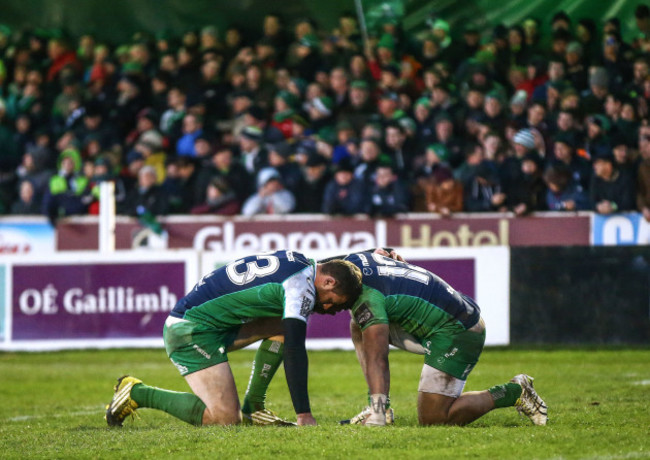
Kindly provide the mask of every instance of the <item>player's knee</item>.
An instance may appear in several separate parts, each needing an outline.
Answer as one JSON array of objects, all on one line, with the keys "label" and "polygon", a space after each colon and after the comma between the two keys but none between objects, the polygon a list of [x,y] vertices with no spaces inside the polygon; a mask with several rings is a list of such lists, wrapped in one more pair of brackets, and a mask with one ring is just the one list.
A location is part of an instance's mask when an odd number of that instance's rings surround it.
[{"label": "player's knee", "polygon": [[448,413],[444,413],[436,412],[435,413],[418,411],[418,418],[419,424],[423,426],[442,425],[448,425],[453,424],[450,419]]},{"label": "player's knee", "polygon": [[448,396],[420,391],[418,394],[418,418],[419,424],[424,426],[435,425],[445,425],[454,424],[451,415],[451,408],[456,399]]}]

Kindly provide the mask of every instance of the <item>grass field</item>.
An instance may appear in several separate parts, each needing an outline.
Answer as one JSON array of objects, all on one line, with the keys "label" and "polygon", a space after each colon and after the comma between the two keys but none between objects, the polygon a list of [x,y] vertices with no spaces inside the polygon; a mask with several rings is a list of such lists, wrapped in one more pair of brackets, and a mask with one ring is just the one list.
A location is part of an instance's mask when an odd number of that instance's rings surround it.
[{"label": "grass field", "polygon": [[[103,419],[103,406],[110,400],[115,378],[124,373],[132,373],[150,384],[186,392],[187,386],[161,350],[82,351],[50,353],[0,353],[0,459],[137,458],[346,458],[454,458],[518,459],[523,458],[596,458],[609,459],[650,458],[650,349],[550,349],[538,350],[487,349],[468,381],[466,390],[486,389],[524,371],[536,377],[535,386],[549,405],[549,426],[537,428],[511,408],[493,411],[467,427],[418,427],[415,403],[422,357],[395,350],[390,355],[392,376],[391,399],[397,418],[395,426],[383,428],[339,426],[336,421],[355,415],[365,403],[365,388],[353,351],[310,352],[310,387],[312,406],[320,427],[290,428],[241,426],[194,428],[162,413],[147,409],[139,411],[141,418],[118,429],[108,429]],[[293,412],[281,369],[269,389],[268,407],[288,418]],[[245,389],[254,352],[245,350],[232,353],[229,357],[241,395]]]}]

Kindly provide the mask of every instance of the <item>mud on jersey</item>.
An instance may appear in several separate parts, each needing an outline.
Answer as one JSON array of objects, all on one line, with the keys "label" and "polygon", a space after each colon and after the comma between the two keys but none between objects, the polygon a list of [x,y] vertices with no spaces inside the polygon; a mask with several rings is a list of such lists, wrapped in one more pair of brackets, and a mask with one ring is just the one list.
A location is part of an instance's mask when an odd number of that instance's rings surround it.
[{"label": "mud on jersey", "polygon": [[460,327],[468,329],[475,325],[480,317],[480,308],[470,297],[456,291],[446,282],[426,269],[371,253],[349,254],[345,259],[358,266],[362,272],[363,292],[352,308],[352,315],[362,330],[373,324],[397,323],[405,330],[417,338],[422,339],[440,330]]},{"label": "mud on jersey", "polygon": [[170,314],[175,317],[208,324],[220,328],[237,326],[257,318],[270,317],[295,318],[306,322],[314,307],[316,293],[314,284],[315,270],[315,262],[300,253],[289,251],[276,251],[278,252],[253,255],[239,259],[204,276],[189,293],[178,301]]}]

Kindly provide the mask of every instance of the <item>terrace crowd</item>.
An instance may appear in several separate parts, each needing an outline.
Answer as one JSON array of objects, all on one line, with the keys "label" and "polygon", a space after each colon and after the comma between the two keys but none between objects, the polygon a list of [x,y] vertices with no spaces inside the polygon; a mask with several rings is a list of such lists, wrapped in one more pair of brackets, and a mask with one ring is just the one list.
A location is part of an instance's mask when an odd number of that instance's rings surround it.
[{"label": "terrace crowd", "polygon": [[481,29],[470,24],[451,27],[442,17],[431,17],[424,30],[407,34],[396,17],[388,16],[364,41],[354,14],[341,14],[336,29],[325,30],[309,17],[288,25],[279,14],[266,15],[256,36],[233,25],[223,32],[210,25],[181,35],[136,33],[129,42],[116,45],[100,42],[91,34],[73,39],[58,31],[12,30],[0,25],[0,215],[46,215],[54,225],[60,217],[98,213],[99,183],[114,182],[118,212],[154,225],[156,216],[175,214],[245,215],[299,213],[387,216],[405,212],[441,213],[509,211],[519,215],[545,210],[592,210],[604,214],[639,210],[650,221],[650,8],[640,4],[635,11],[635,38],[624,41],[619,17],[599,23],[557,11],[547,25],[532,17],[520,23]]}]

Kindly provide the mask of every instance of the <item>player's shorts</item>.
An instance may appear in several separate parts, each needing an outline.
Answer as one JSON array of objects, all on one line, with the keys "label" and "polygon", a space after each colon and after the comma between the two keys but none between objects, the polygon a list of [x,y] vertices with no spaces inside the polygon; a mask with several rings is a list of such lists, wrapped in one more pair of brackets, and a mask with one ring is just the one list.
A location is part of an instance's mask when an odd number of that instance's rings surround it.
[{"label": "player's shorts", "polygon": [[462,394],[466,381],[455,377],[447,373],[432,367],[425,363],[422,369],[418,390],[420,392],[437,394],[457,398]]},{"label": "player's shorts", "polygon": [[443,329],[428,337],[422,342],[426,350],[425,363],[432,367],[464,381],[477,363],[483,349],[486,335],[484,323],[482,319],[472,328],[465,330],[456,325],[451,326],[447,329]]},{"label": "player's shorts", "polygon": [[389,324],[389,336],[390,344],[404,350],[414,353],[425,355],[425,363],[432,367],[464,381],[478,361],[485,341],[485,326],[481,318],[478,323],[467,331],[460,324],[452,323],[446,328],[440,330],[423,340],[419,340],[394,323]]},{"label": "player's shorts", "polygon": [[171,361],[183,376],[228,361],[226,350],[234,341],[238,332],[238,328],[218,329],[214,327],[170,316],[166,321],[163,331],[163,335],[166,351]]}]

